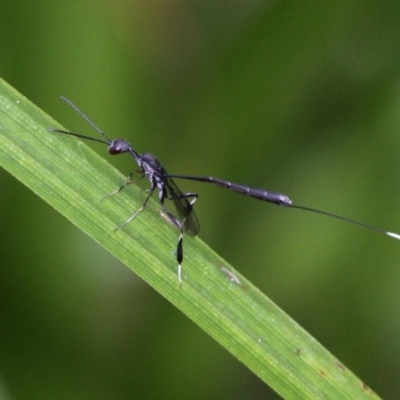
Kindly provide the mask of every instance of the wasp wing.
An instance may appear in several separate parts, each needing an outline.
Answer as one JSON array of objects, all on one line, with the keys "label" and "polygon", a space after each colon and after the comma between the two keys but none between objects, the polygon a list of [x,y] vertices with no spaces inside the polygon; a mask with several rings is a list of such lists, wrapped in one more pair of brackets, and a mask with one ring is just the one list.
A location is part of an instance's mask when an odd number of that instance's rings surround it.
[{"label": "wasp wing", "polygon": [[188,194],[181,193],[181,191],[172,179],[167,176],[164,182],[168,195],[168,199],[173,201],[179,217],[180,223],[183,224],[183,230],[191,236],[196,236],[200,229],[200,224],[198,219],[193,209],[193,205],[188,201],[188,198],[193,197]]}]

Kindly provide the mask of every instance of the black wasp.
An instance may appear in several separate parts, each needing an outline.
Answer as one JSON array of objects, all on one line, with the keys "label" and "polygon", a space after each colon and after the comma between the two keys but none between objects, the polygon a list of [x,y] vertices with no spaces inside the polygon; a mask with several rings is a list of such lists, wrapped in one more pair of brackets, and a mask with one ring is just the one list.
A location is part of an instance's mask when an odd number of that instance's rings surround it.
[{"label": "black wasp", "polygon": [[[172,178],[191,180],[214,184],[257,199],[273,203],[282,206],[304,210],[321,214],[338,219],[370,229],[400,240],[400,235],[349,218],[312,208],[293,204],[289,197],[281,193],[237,184],[208,176],[198,176],[169,174],[155,156],[147,152],[140,154],[124,139],[110,140],[101,129],[90,120],[81,110],[65,97],[60,97],[94,128],[104,139],[100,139],[86,136],[80,134],[57,129],[49,129],[52,131],[98,142],[108,145],[108,154],[115,155],[129,153],[133,158],[140,168],[141,176],[132,182],[133,171],[124,184],[111,194],[115,194],[122,190],[125,186],[136,182],[145,177],[150,181],[149,193],[141,207],[124,222],[115,229],[120,229],[135,218],[145,207],[152,194],[157,190],[159,202],[165,214],[172,224],[179,228],[180,232],[177,245],[176,254],[178,265],[178,274],[179,286],[182,282],[183,241],[184,233],[194,236],[198,234],[200,227],[198,219],[193,209],[194,204],[198,198],[198,193],[182,193]],[[169,212],[164,204],[166,200],[171,200],[175,205],[177,216]]]}]

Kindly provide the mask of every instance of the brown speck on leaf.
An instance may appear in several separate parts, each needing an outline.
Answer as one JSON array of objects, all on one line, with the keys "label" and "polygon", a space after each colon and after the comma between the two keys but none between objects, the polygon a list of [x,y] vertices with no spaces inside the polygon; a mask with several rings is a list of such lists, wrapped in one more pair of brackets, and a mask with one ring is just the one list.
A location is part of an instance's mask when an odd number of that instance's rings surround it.
[{"label": "brown speck on leaf", "polygon": [[368,385],[367,385],[364,383],[362,383],[363,389],[367,391],[371,391],[371,390]]},{"label": "brown speck on leaf", "polygon": [[345,366],[341,363],[338,361],[335,362],[335,363],[338,367],[339,368],[344,371],[346,370]]}]

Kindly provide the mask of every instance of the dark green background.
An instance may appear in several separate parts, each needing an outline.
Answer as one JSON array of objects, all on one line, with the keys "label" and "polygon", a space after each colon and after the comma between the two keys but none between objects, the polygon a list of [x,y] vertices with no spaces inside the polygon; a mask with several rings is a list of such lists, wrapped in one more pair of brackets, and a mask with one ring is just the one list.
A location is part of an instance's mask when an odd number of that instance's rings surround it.
[{"label": "dark green background", "polygon": [[[62,94],[75,102],[111,137],[125,137],[139,152],[150,151],[156,154],[170,172],[215,176],[283,192],[297,203],[344,215],[392,230],[400,232],[400,3],[391,1],[284,2],[240,1],[197,2],[7,1],[0,4],[0,76],[69,129],[91,135],[95,133],[57,97]],[[12,399],[244,399],[277,398],[260,380],[138,278],[7,173],[0,171],[0,397]],[[310,213],[276,207],[204,184],[181,182],[182,190],[200,193],[196,209],[202,225],[200,236],[287,312],[367,384],[385,398],[397,398],[400,388],[398,369],[400,358],[400,243],[382,235]],[[134,168],[129,156],[108,159],[126,175]],[[107,157],[105,147],[89,144]],[[171,264],[175,245],[171,242]]]}]

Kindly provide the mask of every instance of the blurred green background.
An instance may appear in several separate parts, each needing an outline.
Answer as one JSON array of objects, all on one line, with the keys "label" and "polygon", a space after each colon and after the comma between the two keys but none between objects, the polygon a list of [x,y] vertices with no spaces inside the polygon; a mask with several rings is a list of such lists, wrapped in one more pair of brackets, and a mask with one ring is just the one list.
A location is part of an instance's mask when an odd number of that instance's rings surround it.
[{"label": "blurred green background", "polygon": [[[398,232],[400,228],[400,23],[400,3],[391,1],[287,2],[244,1],[199,2],[195,1],[52,1],[38,2],[2,0],[0,16],[0,76],[69,129],[90,135],[96,134],[58,98],[61,94],[71,99],[110,136],[127,138],[139,152],[152,151],[170,172],[214,176],[286,193],[295,203],[330,211]],[[4,399],[190,399],[194,398],[235,399],[279,398],[266,385],[148,286],[2,169],[0,175],[1,266],[0,271],[0,397]],[[391,238],[318,215],[277,207],[202,183],[180,182],[183,191],[197,191],[200,196],[195,208],[203,226],[199,236],[253,282],[383,398],[398,398],[400,349],[400,244]],[[108,159],[126,175],[134,168],[128,156]],[[108,158],[103,146],[88,144]],[[175,245],[171,242],[171,264]]]}]

